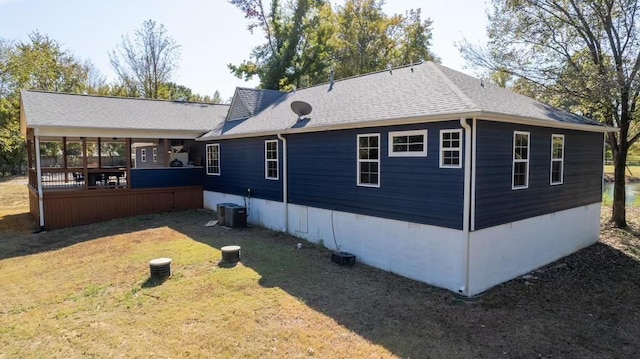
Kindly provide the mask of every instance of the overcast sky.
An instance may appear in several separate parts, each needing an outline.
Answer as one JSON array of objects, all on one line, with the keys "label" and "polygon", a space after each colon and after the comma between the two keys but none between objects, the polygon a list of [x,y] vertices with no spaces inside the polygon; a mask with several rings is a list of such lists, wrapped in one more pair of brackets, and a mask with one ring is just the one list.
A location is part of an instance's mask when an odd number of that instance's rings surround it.
[{"label": "overcast sky", "polygon": [[[233,76],[225,66],[229,63],[238,64],[249,57],[252,48],[264,41],[263,34],[257,31],[252,35],[246,29],[247,22],[240,11],[225,0],[117,0],[101,1],[79,0],[0,0],[0,38],[26,41],[28,33],[36,30],[56,40],[78,57],[91,60],[110,82],[114,77],[107,54],[115,48],[124,33],[132,34],[145,20],[150,19],[165,25],[169,35],[181,45],[181,61],[175,82],[203,95],[212,95],[215,90],[220,90],[223,100],[231,97],[236,86],[255,87],[258,80],[246,82]],[[443,65],[474,75],[472,71],[464,68],[465,64],[453,43],[465,38],[474,43],[484,43],[486,39],[486,0],[388,0],[384,7],[387,14],[402,13],[411,8],[422,8],[423,18],[431,18],[433,22],[433,52],[441,58]]]}]

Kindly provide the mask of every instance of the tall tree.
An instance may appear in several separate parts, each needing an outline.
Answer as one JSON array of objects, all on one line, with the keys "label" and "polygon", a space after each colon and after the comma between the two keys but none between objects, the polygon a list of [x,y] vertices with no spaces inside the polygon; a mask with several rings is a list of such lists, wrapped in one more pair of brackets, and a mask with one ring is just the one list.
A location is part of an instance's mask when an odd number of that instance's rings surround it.
[{"label": "tall tree", "polygon": [[400,15],[388,16],[382,10],[383,0],[347,0],[344,5],[337,10],[338,20],[338,44],[335,54],[335,68],[336,76],[341,78],[383,69],[393,63],[396,47],[396,41],[399,40],[403,19]]},{"label": "tall tree", "polygon": [[178,68],[180,56],[180,47],[173,38],[168,35],[164,25],[158,25],[154,20],[147,20],[135,31],[133,41],[127,35],[123,35],[121,43],[109,55],[111,64],[119,79],[121,86],[126,88],[129,96],[159,99],[161,87],[165,84],[171,82],[173,75]]},{"label": "tall tree", "polygon": [[28,89],[80,93],[86,92],[90,89],[89,73],[93,65],[87,61],[81,61],[66,50],[56,41],[45,35],[35,32],[29,35],[29,41],[15,43],[4,40],[0,40],[0,174],[8,173],[15,174],[21,172],[26,160],[26,152],[24,140],[20,136],[19,116],[20,112],[20,89]]},{"label": "tall tree", "polygon": [[300,50],[306,23],[310,15],[309,10],[321,6],[324,1],[320,0],[294,0],[290,3],[288,8],[284,8],[279,0],[272,0],[269,12],[266,11],[262,0],[230,0],[229,2],[242,10],[246,18],[252,21],[248,27],[250,32],[257,28],[265,32],[266,43],[255,48],[251,54],[251,60],[243,62],[239,65],[227,65],[236,76],[248,79],[255,75],[259,75],[261,82],[261,87],[268,89],[278,89],[297,84],[301,74],[299,69],[295,65],[299,58]]},{"label": "tall tree", "polygon": [[607,140],[612,150],[615,166],[613,212],[611,220],[616,227],[626,227],[625,194],[625,167],[629,149],[640,137],[637,121],[639,115],[637,107],[640,93],[640,37],[638,0],[492,0],[493,9],[489,17],[488,31],[490,42],[486,48],[480,48],[464,43],[459,47],[465,58],[474,65],[491,70],[503,70],[545,89],[544,94],[549,98],[587,116],[591,116],[610,126],[618,127],[619,133],[608,133]]},{"label": "tall tree", "polygon": [[344,5],[333,9],[329,1],[317,0],[294,0],[283,4],[277,0],[271,1],[271,6],[267,12],[261,0],[229,0],[232,4],[240,8],[251,22],[248,27],[251,32],[259,28],[265,33],[266,43],[253,49],[249,61],[244,61],[239,65],[230,64],[229,67],[236,76],[248,79],[255,75],[260,77],[262,88],[288,90],[296,87],[312,85],[327,81],[333,69],[336,79],[384,69],[389,65],[400,65],[423,60],[437,60],[429,49],[431,37],[431,20],[422,21],[420,9],[407,11],[406,15],[387,15],[382,10],[383,0],[347,0]]}]

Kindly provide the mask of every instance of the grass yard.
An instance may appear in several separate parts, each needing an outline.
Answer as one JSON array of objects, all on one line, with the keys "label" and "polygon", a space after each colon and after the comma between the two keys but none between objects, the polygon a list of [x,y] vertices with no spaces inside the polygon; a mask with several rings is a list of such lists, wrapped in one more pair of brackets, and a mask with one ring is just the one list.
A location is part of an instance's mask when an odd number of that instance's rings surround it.
[{"label": "grass yard", "polygon": [[[628,176],[635,177],[640,177],[640,166],[634,166],[630,165],[632,166],[627,166],[625,170],[625,174]],[[613,175],[614,173],[614,166],[612,165],[605,165],[604,168],[604,173],[607,174]]]},{"label": "grass yard", "polygon": [[[519,279],[508,282],[472,299],[359,264],[349,269],[330,263],[330,251],[303,241],[303,249],[295,249],[299,239],[262,229],[231,230],[203,226],[214,214],[204,210],[138,217],[32,235],[24,180],[0,182],[0,358],[128,358],[132,357],[309,358],[632,358],[640,354],[640,241],[636,233],[603,227],[601,242]],[[172,257],[173,276],[161,284],[149,280],[148,260],[159,257]],[[219,247],[230,244],[242,245],[242,261],[231,267],[218,265],[221,257]],[[638,209],[631,209],[628,215],[634,230],[640,230]]]}]

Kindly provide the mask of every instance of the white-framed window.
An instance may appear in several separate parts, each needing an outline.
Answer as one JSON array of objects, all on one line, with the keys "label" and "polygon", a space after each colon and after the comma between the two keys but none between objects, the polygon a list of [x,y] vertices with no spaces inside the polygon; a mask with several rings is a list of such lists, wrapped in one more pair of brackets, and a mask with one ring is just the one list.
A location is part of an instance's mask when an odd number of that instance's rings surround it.
[{"label": "white-framed window", "polygon": [[462,156],[462,129],[457,129],[453,130],[440,130],[440,168],[461,168],[462,164],[461,158]]},{"label": "white-framed window", "polygon": [[376,133],[374,134],[361,134],[357,135],[357,147],[358,151],[357,156],[357,186],[374,187],[380,187],[380,135]]},{"label": "white-framed window", "polygon": [[427,130],[414,130],[412,131],[403,131],[389,132],[388,137],[388,157],[427,157]]},{"label": "white-framed window", "polygon": [[157,148],[153,148],[152,153],[152,159],[154,163],[157,162],[158,158],[158,153]]},{"label": "white-framed window", "polygon": [[206,171],[207,175],[220,175],[220,148],[219,144],[206,144]]},{"label": "white-framed window", "polygon": [[265,178],[272,180],[279,180],[279,172],[278,149],[278,140],[265,140]]},{"label": "white-framed window", "polygon": [[551,142],[551,157],[550,180],[550,185],[556,185],[563,184],[564,151],[564,135],[560,134],[553,134]]},{"label": "white-framed window", "polygon": [[147,157],[146,150],[147,149],[141,149],[141,162],[146,162]]},{"label": "white-framed window", "polygon": [[529,168],[530,136],[530,132],[514,131],[513,150],[513,159],[512,182],[512,189],[524,189],[528,188]]}]

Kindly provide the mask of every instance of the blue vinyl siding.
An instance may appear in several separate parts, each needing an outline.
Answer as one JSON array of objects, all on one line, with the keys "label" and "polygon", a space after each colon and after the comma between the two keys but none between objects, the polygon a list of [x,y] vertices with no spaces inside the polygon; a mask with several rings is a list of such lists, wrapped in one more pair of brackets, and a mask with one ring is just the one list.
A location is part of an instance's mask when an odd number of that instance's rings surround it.
[{"label": "blue vinyl siding", "polygon": [[[462,229],[463,193],[464,169],[439,168],[439,129],[460,129],[458,120],[425,124],[322,132],[288,135],[289,185],[289,201],[295,204],[367,215],[458,229]],[[357,134],[380,133],[380,188],[375,188],[357,186]],[[428,129],[427,157],[388,157],[388,132],[394,131],[417,130]]]},{"label": "blue vinyl siding", "polygon": [[202,181],[204,174],[204,169],[201,167],[185,167],[181,168],[167,168],[145,169],[131,169],[131,188],[135,189],[150,188],[185,187],[186,186],[202,186]]},{"label": "blue vinyl siding", "polygon": [[247,188],[251,189],[253,197],[267,200],[282,201],[282,144],[279,140],[278,148],[279,180],[273,180],[265,179],[265,140],[274,140],[278,137],[267,137],[235,139],[207,142],[208,143],[218,143],[220,147],[220,175],[204,175],[204,190],[244,196]]},{"label": "blue vinyl siding", "polygon": [[[478,121],[476,140],[476,203],[475,226],[476,230],[601,201],[603,134],[599,133],[538,127],[486,121]],[[527,189],[512,190],[513,131],[530,131],[529,184]],[[550,185],[551,157],[551,134],[565,134],[564,183],[559,185]]]}]

